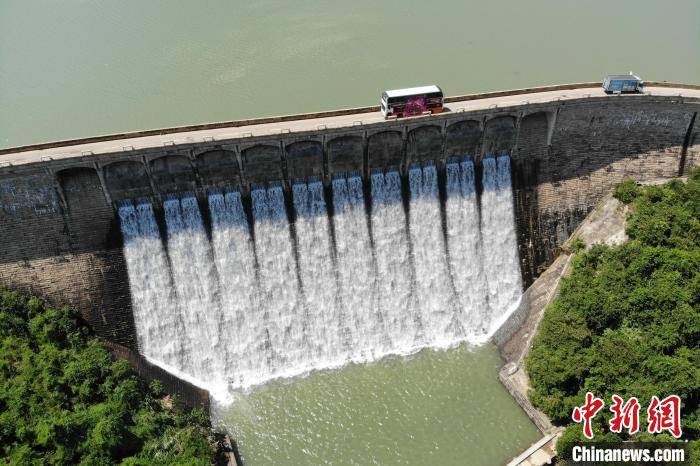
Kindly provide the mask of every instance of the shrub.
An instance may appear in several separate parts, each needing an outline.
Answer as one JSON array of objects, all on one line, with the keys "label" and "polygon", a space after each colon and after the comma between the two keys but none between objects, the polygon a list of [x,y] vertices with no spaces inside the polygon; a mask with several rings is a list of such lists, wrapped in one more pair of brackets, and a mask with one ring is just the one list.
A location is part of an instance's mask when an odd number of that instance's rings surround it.
[{"label": "shrub", "polygon": [[616,186],[613,192],[613,196],[621,202],[625,204],[628,204],[635,200],[639,195],[640,190],[637,184],[633,179],[627,179],[622,182]]},{"label": "shrub", "polygon": [[[526,363],[531,382],[530,400],[557,424],[569,426],[558,444],[563,448],[580,439],[580,427],[571,424],[571,413],[574,406],[581,404],[587,390],[610,403],[612,393],[624,397],[635,396],[645,404],[653,394],[662,397],[676,393],[682,400],[684,438],[697,441],[700,436],[700,172],[695,170],[686,184],[675,180],[664,185],[641,188],[626,180],[615,189],[615,196],[623,202],[633,202],[627,229],[630,241],[618,247],[596,246],[574,258],[571,275],[563,280],[559,296],[546,310]],[[599,413],[600,427],[596,432],[596,440],[609,433],[602,425],[611,417],[607,409]]]},{"label": "shrub", "polygon": [[577,253],[584,250],[586,246],[585,242],[579,237],[578,237],[573,240],[571,244],[570,249],[572,253]]},{"label": "shrub", "polygon": [[16,293],[0,290],[0,463],[21,464],[39,463],[62,464],[194,464],[211,465],[217,450],[207,415],[201,411],[187,412],[167,407],[156,399],[164,393],[162,383],[154,382],[148,386],[134,375],[125,361],[115,361],[101,344],[80,321],[75,309],[51,307],[36,299],[26,299]]}]

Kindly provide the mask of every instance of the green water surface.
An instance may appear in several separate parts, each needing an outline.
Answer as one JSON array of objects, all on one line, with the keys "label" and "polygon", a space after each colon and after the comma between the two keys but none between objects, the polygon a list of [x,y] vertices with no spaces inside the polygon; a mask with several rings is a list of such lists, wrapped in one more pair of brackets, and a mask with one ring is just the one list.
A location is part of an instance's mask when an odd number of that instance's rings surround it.
[{"label": "green water surface", "polygon": [[254,0],[0,0],[0,147],[122,131],[377,104],[382,89],[439,83],[449,95],[568,82],[600,80],[604,74],[634,71],[647,80],[700,82],[700,2],[693,0],[654,1],[650,0],[530,0],[526,1],[440,0]]},{"label": "green water surface", "polygon": [[239,395],[233,405],[219,414],[238,444],[245,466],[268,465],[313,465],[324,464],[347,465],[495,465],[504,464],[540,437],[539,433],[498,380],[497,373],[502,364],[495,347],[490,345],[477,348],[463,346],[446,351],[425,350],[407,357],[391,357],[368,365],[352,365],[339,370],[323,371],[304,378],[277,381],[266,385],[247,395]]}]

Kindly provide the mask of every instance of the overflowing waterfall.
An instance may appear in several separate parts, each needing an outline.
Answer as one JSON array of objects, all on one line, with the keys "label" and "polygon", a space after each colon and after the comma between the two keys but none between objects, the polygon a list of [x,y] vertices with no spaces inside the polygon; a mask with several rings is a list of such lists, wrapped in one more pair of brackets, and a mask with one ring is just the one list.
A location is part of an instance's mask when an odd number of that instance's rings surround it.
[{"label": "overflowing waterfall", "polygon": [[142,202],[135,206],[131,203],[125,203],[119,209],[119,213],[124,241],[124,252],[133,304],[133,312],[140,352],[164,364],[189,370],[192,366],[189,356],[191,352],[172,286],[168,263],[151,203]]},{"label": "overflowing waterfall", "polygon": [[483,193],[481,199],[481,227],[484,249],[483,270],[488,287],[489,313],[484,322],[485,328],[490,328],[509,314],[519,302],[522,289],[521,276],[517,248],[509,156],[502,155],[496,158],[487,156],[483,161]]},{"label": "overflowing waterfall", "polygon": [[433,164],[423,168],[414,167],[409,170],[410,198],[410,236],[412,244],[415,268],[417,305],[423,330],[422,338],[425,343],[436,346],[448,346],[463,336],[465,332],[456,310],[452,285],[450,279],[443,236],[438,189],[437,169]]},{"label": "overflowing waterfall", "polygon": [[191,350],[193,376],[202,379],[225,369],[219,363],[218,351],[222,347],[221,314],[218,279],[211,252],[210,244],[207,238],[196,198],[192,195],[186,195],[180,200],[175,198],[164,201],[164,208],[168,237],[168,253],[170,258],[173,281],[178,298],[180,311],[188,344]]},{"label": "overflowing waterfall", "polygon": [[388,344],[382,321],[378,313],[376,271],[373,257],[365,208],[362,178],[352,173],[349,177],[338,176],[332,181],[335,237],[336,246],[341,316],[340,329],[342,352],[352,361],[370,360],[381,355]]},{"label": "overflowing waterfall", "polygon": [[214,260],[220,281],[222,314],[221,330],[225,343],[220,350],[220,356],[224,359],[225,371],[236,384],[242,384],[254,377],[266,363],[265,351],[252,351],[264,338],[263,321],[251,310],[258,309],[254,251],[248,223],[239,192],[213,193],[208,198],[212,227],[212,241]]},{"label": "overflowing waterfall", "polygon": [[299,182],[293,185],[293,200],[296,216],[295,225],[301,282],[305,300],[303,324],[307,357],[314,367],[327,367],[337,364],[339,359],[345,359],[341,356],[340,331],[342,319],[338,313],[337,298],[337,283],[333,263],[331,259],[331,244],[330,231],[322,182],[315,180],[308,183]]},{"label": "overflowing waterfall", "polygon": [[447,242],[451,272],[459,304],[463,310],[459,315],[460,321],[470,340],[479,341],[483,339],[488,331],[487,325],[489,310],[487,303],[486,284],[483,269],[482,245],[479,224],[479,214],[476,195],[474,166],[472,161],[468,159],[458,162],[451,162],[446,164],[446,212]]},{"label": "overflowing waterfall", "polygon": [[375,172],[371,175],[371,190],[372,206],[371,221],[378,276],[379,310],[390,340],[386,341],[387,349],[393,349],[397,351],[408,351],[420,344],[418,338],[421,325],[416,312],[415,298],[412,292],[412,267],[410,262],[408,236],[405,211],[402,202],[402,194],[400,174],[395,170],[390,170],[385,174],[379,171]]},{"label": "overflowing waterfall", "polygon": [[256,340],[257,347],[250,349],[266,355],[265,364],[258,368],[257,376],[247,381],[245,385],[259,383],[284,374],[285,370],[302,369],[307,367],[307,348],[303,331],[307,324],[304,307],[300,301],[296,264],[282,186],[277,185],[266,189],[261,188],[252,190],[253,214],[255,222],[255,236],[256,252],[260,274],[260,308],[253,311],[261,321],[260,334]]},{"label": "overflowing waterfall", "polygon": [[447,347],[465,340],[482,343],[519,301],[521,289],[508,155],[483,160],[483,194],[477,197],[474,163],[468,158],[446,164],[444,219],[441,212],[437,166],[430,163],[408,169],[407,202],[398,170],[373,171],[370,178],[370,199],[365,199],[365,183],[359,174],[337,174],[332,181],[329,207],[321,180],[313,179],[293,183],[288,199],[281,184],[254,187],[250,194],[252,210],[247,214],[239,191],[210,192],[207,198],[212,234],[207,233],[197,198],[192,194],[166,197],[162,206],[167,235],[162,239],[151,203],[122,202],[119,209],[139,347],[149,359],[209,389],[219,402],[230,389],[244,389],[280,377],[289,377],[317,369],[339,366],[351,361],[371,361],[388,354],[404,354],[425,347]]}]

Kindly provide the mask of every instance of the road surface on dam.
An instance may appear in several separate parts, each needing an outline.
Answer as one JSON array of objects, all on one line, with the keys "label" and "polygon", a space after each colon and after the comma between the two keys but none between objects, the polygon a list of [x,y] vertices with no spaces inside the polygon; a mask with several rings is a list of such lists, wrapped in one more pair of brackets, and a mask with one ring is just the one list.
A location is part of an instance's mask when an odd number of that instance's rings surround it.
[{"label": "road surface on dam", "polygon": [[[269,122],[270,118],[261,120],[266,122],[256,124],[254,119],[250,124],[240,125],[240,122],[230,122],[230,126],[211,129],[202,129],[190,130],[185,126],[181,132],[175,128],[163,129],[165,134],[138,136],[139,133],[124,133],[124,138],[117,139],[107,136],[109,140],[81,143],[79,139],[73,144],[69,143],[65,144],[58,143],[56,147],[33,150],[28,145],[26,150],[21,148],[0,150],[0,164],[5,166],[26,164],[51,160],[67,159],[87,155],[100,154],[216,140],[224,140],[257,136],[266,136],[317,130],[322,129],[333,129],[380,123],[385,121],[379,111],[369,111],[365,108],[351,113],[344,111],[342,115],[297,119],[282,117],[283,121]],[[580,87],[571,89],[525,92],[516,90],[498,94],[509,94],[491,97],[487,94],[452,98],[446,98],[445,110],[452,113],[474,111],[520,105],[572,100],[584,98],[643,98],[647,96],[678,96],[682,98],[700,98],[700,89],[646,86],[643,94],[627,94],[622,97],[605,93],[599,85],[591,83],[591,87]],[[433,117],[428,115],[403,119],[429,119]],[[218,126],[228,125],[224,123]]]}]

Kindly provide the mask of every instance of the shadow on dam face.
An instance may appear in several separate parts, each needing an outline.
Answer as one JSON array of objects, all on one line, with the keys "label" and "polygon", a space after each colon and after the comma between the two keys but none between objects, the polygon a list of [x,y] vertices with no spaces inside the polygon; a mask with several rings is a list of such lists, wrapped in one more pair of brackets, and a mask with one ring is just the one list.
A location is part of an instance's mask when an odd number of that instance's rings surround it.
[{"label": "shadow on dam face", "polygon": [[622,98],[523,106],[509,110],[497,109],[445,115],[425,121],[409,120],[342,130],[324,129],[308,134],[279,135],[190,145],[185,148],[158,148],[142,152],[111,154],[0,168],[0,232],[4,242],[0,255],[0,283],[6,287],[29,290],[52,300],[77,305],[104,336],[134,347],[133,322],[118,314],[130,315],[131,300],[116,206],[123,199],[147,199],[158,209],[166,195],[194,192],[204,213],[207,197],[212,190],[240,189],[249,225],[253,224],[250,189],[253,184],[281,182],[288,197],[292,182],[317,176],[326,186],[326,207],[333,213],[328,189],[335,173],[361,173],[367,213],[371,214],[369,178],[372,169],[398,169],[405,181],[410,164],[434,162],[438,170],[440,201],[444,223],[445,181],[444,168],[448,157],[471,156],[475,163],[477,191],[482,192],[482,155],[504,150],[511,154],[512,182],[518,247],[523,283],[527,286],[558,253],[558,248],[602,195],[625,177],[646,180],[670,177],[700,162],[698,124],[692,125],[696,105],[675,99],[651,97],[642,99]]}]

